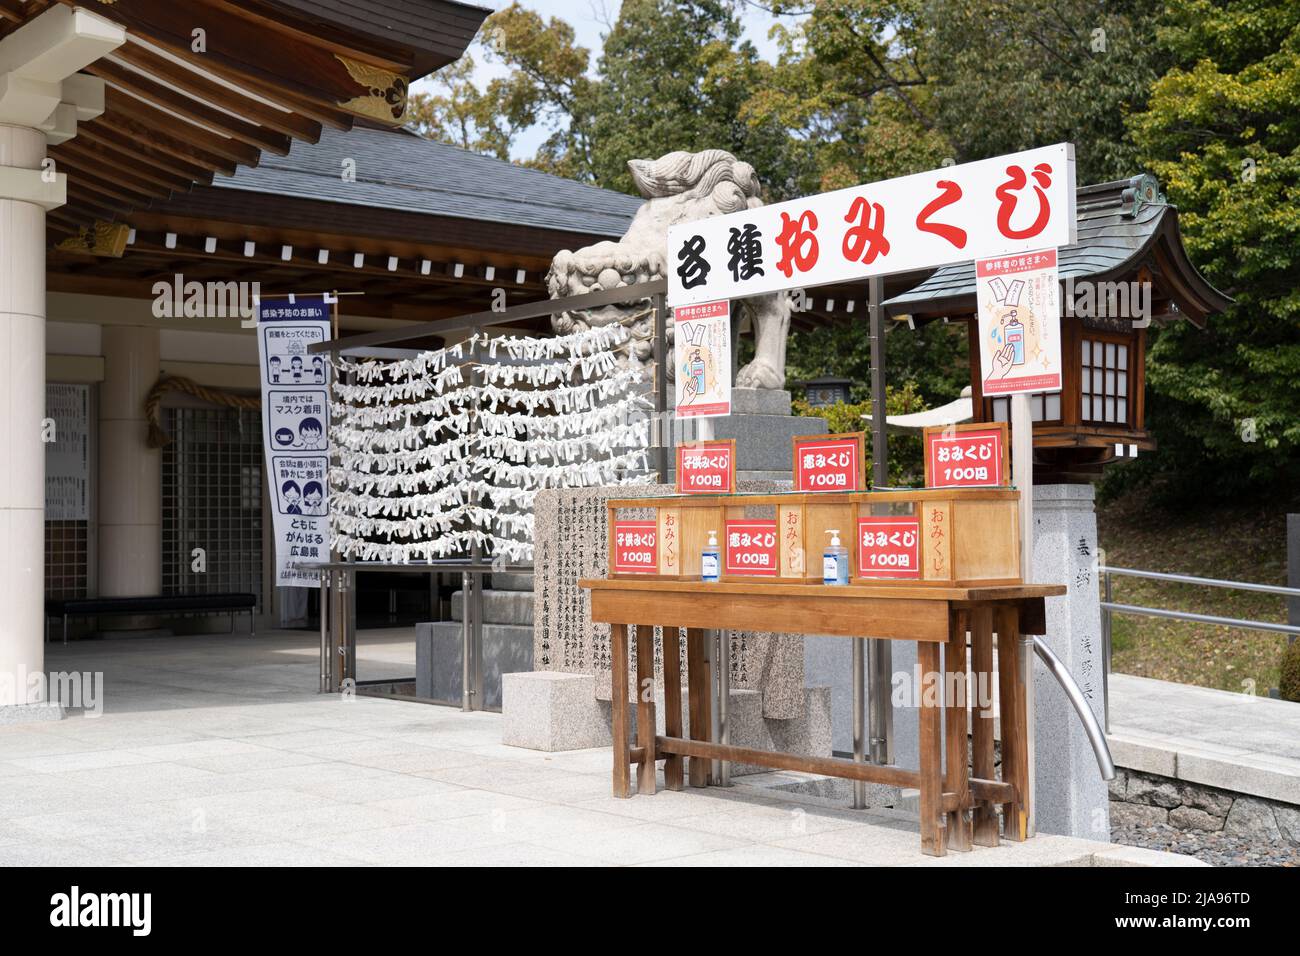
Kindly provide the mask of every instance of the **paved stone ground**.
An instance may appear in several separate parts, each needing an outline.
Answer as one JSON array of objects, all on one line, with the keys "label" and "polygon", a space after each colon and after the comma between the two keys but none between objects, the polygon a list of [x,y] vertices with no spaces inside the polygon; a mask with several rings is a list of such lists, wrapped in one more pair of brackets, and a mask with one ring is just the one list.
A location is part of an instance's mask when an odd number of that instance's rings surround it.
[{"label": "paved stone ground", "polygon": [[1240,766],[1283,770],[1296,776],[1297,784],[1293,802],[1300,803],[1300,704],[1242,693],[1235,693],[1120,674],[1111,674],[1111,732],[1173,751],[1188,751],[1233,757]]},{"label": "paved stone ground", "polygon": [[[274,632],[263,635],[122,640],[49,646],[47,669],[103,671],[106,685],[104,716],[0,728],[0,864],[337,865],[395,864],[638,865],[1192,865],[1192,859],[1054,836],[936,859],[920,856],[914,820],[887,812],[867,814],[780,799],[747,786],[616,800],[609,796],[609,755],[604,749],[547,755],[500,745],[500,716],[388,700],[318,696],[316,638],[307,632]],[[359,669],[363,678],[391,677],[411,670],[410,631],[374,631],[361,634]]]}]

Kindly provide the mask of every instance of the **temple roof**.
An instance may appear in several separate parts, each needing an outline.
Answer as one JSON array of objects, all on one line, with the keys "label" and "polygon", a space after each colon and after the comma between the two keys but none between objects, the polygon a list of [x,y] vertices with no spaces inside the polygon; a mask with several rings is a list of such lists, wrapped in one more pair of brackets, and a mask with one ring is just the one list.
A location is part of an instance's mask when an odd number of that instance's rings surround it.
[{"label": "temple roof", "polygon": [[[1133,178],[1078,188],[1076,205],[1078,243],[1059,249],[1058,266],[1061,280],[1126,281],[1135,279],[1140,268],[1148,268],[1157,287],[1169,297],[1178,314],[1203,327],[1208,316],[1224,310],[1232,300],[1209,284],[1190,262],[1182,243],[1176,208],[1167,202],[1153,176],[1143,174]],[[885,301],[886,314],[919,318],[966,317],[976,312],[974,262],[969,261],[937,269],[931,276],[908,291]]]},{"label": "temple roof", "polygon": [[[347,133],[325,131],[318,143],[296,143],[287,157],[266,156],[256,168],[240,167],[233,177],[213,179],[213,187],[423,213],[432,215],[619,237],[625,232],[643,199],[584,184],[420,137],[406,130],[382,130],[358,127]],[[346,160],[354,161],[355,181],[346,181],[341,174]]]}]

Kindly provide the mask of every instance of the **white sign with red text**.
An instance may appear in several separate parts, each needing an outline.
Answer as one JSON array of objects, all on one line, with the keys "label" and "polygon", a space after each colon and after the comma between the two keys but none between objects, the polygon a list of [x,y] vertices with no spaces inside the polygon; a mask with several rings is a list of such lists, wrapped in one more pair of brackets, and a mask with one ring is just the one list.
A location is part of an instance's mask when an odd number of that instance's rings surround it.
[{"label": "white sign with red text", "polygon": [[725,551],[725,573],[729,575],[760,576],[776,576],[779,570],[776,521],[772,520],[726,520],[725,525],[726,536]]},{"label": "white sign with red text", "polygon": [[656,573],[658,565],[657,522],[652,520],[616,521],[614,530],[615,538],[615,549],[614,572],[619,573]]},{"label": "white sign with red text", "polygon": [[926,434],[927,473],[930,477],[926,484],[930,487],[995,487],[1004,484],[1003,465],[1004,458],[1003,431],[998,427],[947,432],[937,429]]},{"label": "white sign with red text", "polygon": [[1059,144],[675,225],[669,229],[667,254],[668,304],[673,307],[856,280],[870,276],[933,268],[951,263],[1013,255],[1043,248],[1072,245],[1076,240],[1074,155],[1072,144]]},{"label": "white sign with red text", "polygon": [[1062,385],[1062,358],[1057,249],[1045,249],[1017,255],[976,261],[976,285],[982,390],[985,396],[1061,391]]},{"label": "white sign with red text", "polygon": [[919,519],[915,517],[863,517],[858,520],[859,576],[866,578],[920,578],[920,544]]}]

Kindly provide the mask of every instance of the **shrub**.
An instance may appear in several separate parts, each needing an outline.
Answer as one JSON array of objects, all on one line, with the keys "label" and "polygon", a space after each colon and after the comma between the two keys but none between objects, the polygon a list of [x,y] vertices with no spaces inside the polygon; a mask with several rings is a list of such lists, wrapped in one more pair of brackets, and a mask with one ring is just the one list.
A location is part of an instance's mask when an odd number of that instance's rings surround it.
[{"label": "shrub", "polygon": [[1289,643],[1283,654],[1279,687],[1280,697],[1285,700],[1296,702],[1300,702],[1300,638]]}]

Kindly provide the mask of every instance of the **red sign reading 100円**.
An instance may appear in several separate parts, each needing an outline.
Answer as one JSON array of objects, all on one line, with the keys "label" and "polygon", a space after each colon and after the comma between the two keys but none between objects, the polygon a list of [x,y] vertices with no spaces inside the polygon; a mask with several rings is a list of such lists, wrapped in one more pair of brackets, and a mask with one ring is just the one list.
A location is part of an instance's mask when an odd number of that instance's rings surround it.
[{"label": "red sign reading 100\u5186", "polygon": [[866,578],[920,578],[919,533],[919,520],[914,517],[865,517],[858,520],[859,576]]},{"label": "red sign reading 100\u5186", "polygon": [[677,489],[679,493],[696,494],[731,494],[735,492],[735,439],[727,439],[679,445],[677,449]]},{"label": "red sign reading 100\u5186", "polygon": [[819,436],[797,437],[794,441],[794,492],[843,492],[860,490],[863,470],[863,437],[862,432],[833,437]]},{"label": "red sign reading 100\u5186", "polygon": [[1002,485],[1004,480],[1003,469],[1004,452],[1002,427],[950,432],[938,429],[926,433],[927,443],[926,454],[930,487],[994,487]]},{"label": "red sign reading 100\u5186", "polygon": [[775,576],[779,571],[777,544],[778,540],[775,520],[728,520],[725,525],[726,541],[725,573],[729,575]]},{"label": "red sign reading 100\u5186", "polygon": [[615,549],[614,572],[619,573],[656,573],[658,564],[657,545],[657,523],[651,519],[638,521],[615,521]]}]

